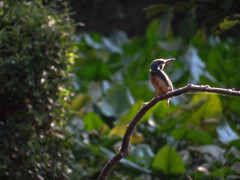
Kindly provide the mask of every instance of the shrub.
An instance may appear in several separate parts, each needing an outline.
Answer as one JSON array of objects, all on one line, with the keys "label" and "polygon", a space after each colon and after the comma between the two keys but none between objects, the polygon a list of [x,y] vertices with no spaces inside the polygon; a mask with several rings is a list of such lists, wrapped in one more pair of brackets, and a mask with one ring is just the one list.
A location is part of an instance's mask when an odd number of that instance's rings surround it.
[{"label": "shrub", "polygon": [[40,179],[44,178],[49,179],[61,179],[65,177],[69,171],[68,163],[70,143],[66,135],[62,135],[67,117],[63,107],[59,100],[59,90],[64,82],[65,71],[68,64],[67,56],[70,46],[69,36],[73,31],[71,24],[63,15],[59,15],[54,9],[49,6],[43,6],[40,1],[23,1],[5,0],[0,2],[0,82],[1,86],[0,91],[0,112],[1,116],[0,125],[0,177],[4,178],[17,179],[29,178]]}]

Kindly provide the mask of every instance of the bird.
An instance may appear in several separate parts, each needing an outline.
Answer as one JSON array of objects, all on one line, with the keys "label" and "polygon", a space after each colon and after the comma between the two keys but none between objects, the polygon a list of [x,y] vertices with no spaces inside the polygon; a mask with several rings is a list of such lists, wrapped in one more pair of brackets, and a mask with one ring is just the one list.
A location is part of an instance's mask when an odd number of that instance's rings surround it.
[{"label": "bird", "polygon": [[[173,86],[171,81],[166,73],[163,71],[164,67],[166,64],[175,60],[175,58],[171,58],[169,59],[155,59],[151,64],[150,72],[150,76],[151,82],[153,86],[157,92],[157,93],[155,96],[155,98],[159,95],[165,94],[172,91],[173,90]],[[170,98],[166,99],[167,103],[167,107],[169,106]]]}]

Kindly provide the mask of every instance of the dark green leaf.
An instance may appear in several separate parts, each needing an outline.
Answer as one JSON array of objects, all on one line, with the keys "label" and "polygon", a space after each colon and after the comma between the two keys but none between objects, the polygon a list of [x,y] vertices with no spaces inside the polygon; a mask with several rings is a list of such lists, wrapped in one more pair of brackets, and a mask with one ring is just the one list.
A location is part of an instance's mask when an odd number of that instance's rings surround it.
[{"label": "dark green leaf", "polygon": [[188,130],[187,137],[189,139],[196,143],[201,145],[214,144],[214,141],[212,137],[205,133],[194,130]]}]

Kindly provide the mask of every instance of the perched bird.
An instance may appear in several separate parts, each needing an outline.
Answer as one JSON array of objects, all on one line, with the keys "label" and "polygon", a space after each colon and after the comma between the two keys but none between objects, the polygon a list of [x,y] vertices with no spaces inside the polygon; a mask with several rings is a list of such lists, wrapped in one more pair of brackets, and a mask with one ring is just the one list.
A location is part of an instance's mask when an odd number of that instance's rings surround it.
[{"label": "perched bird", "polygon": [[[165,65],[166,64],[170,62],[175,60],[175,58],[170,58],[172,59],[157,59],[152,62],[151,65],[150,74],[151,72],[151,81],[153,86],[157,92],[156,97],[159,95],[165,94],[173,90],[172,82],[171,81],[167,75],[163,70]],[[169,103],[170,99],[171,98],[167,99],[167,106],[169,106]]]}]

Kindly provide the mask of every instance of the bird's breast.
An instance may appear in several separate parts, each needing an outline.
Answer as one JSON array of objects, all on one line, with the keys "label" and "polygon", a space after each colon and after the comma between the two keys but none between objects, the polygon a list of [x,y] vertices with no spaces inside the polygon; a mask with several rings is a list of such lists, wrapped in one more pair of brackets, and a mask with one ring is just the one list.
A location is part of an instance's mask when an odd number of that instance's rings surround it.
[{"label": "bird's breast", "polygon": [[172,84],[168,76],[162,71],[158,71],[157,73],[151,73],[151,81],[153,85],[153,86],[158,93],[160,94],[164,94],[170,91],[172,91]]}]

